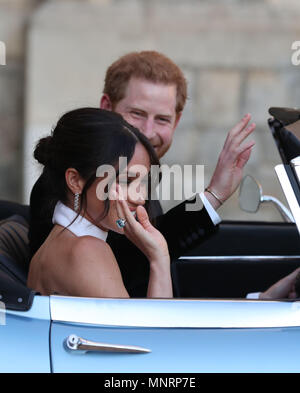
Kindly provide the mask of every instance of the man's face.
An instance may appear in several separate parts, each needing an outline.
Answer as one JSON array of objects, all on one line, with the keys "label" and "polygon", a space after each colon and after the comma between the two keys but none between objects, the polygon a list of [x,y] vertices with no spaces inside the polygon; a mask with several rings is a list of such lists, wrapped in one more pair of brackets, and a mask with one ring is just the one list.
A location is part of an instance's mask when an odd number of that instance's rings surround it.
[{"label": "man's face", "polygon": [[[157,84],[143,79],[131,78],[126,88],[125,97],[116,104],[114,111],[120,113],[126,121],[140,130],[149,139],[160,159],[170,147],[175,129],[180,118],[180,114],[176,114],[175,108],[176,106],[176,85]],[[108,109],[110,108],[104,108],[101,103],[101,108]]]}]

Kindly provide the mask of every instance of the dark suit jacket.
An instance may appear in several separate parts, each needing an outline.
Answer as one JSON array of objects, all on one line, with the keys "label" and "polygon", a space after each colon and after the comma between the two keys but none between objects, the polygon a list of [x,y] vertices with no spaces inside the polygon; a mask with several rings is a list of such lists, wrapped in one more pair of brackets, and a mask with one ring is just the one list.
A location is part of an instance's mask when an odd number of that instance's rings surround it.
[{"label": "dark suit jacket", "polygon": [[[185,205],[186,201],[163,214],[159,201],[151,201],[153,214],[155,217],[157,229],[164,235],[168,244],[171,260],[175,259],[202,242],[218,229],[212,222],[205,208],[198,211],[185,211]],[[107,241],[113,251],[120,268],[125,287],[131,297],[145,297],[146,295],[149,278],[149,262],[142,252],[124,236],[110,231]],[[29,238],[31,253],[32,256],[42,244],[52,229],[52,217],[54,206],[49,203],[49,197],[45,197],[43,179],[42,174],[33,187],[30,200],[30,221]]]}]

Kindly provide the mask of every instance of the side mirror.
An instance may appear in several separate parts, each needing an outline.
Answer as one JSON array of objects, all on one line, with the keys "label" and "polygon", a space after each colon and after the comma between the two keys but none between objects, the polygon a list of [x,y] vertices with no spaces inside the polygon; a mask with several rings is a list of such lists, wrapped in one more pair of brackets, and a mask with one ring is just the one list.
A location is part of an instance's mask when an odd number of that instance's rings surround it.
[{"label": "side mirror", "polygon": [[295,222],[295,221],[290,211],[276,198],[272,196],[267,195],[263,195],[263,191],[262,188],[256,180],[250,175],[246,175],[242,180],[240,187],[239,196],[239,204],[241,209],[247,212],[253,213],[257,212],[261,203],[272,202],[276,207],[285,222]]},{"label": "side mirror", "polygon": [[252,176],[248,175],[243,178],[240,186],[239,199],[239,204],[241,209],[247,212],[254,213],[258,211],[261,202],[262,194],[262,188]]}]

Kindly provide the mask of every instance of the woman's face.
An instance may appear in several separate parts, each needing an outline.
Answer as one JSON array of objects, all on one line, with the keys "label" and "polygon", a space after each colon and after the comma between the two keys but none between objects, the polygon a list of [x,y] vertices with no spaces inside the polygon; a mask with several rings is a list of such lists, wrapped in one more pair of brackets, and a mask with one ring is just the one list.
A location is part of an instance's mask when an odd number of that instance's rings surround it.
[{"label": "woman's face", "polygon": [[[136,210],[139,205],[144,205],[148,194],[148,176],[150,169],[150,159],[147,151],[141,143],[137,143],[135,149],[134,154],[132,158],[125,169],[120,168],[120,172],[117,181],[118,184],[121,189],[128,206],[132,213],[135,214]],[[107,177],[97,179],[87,191],[87,203],[86,218],[93,222],[97,223],[98,226],[105,231],[112,230],[119,233],[123,233],[123,229],[120,229],[115,222],[120,218],[124,218],[118,216],[117,212],[115,199],[112,195],[113,191],[116,190],[116,182],[111,186],[108,195],[110,202],[108,214],[100,221],[99,220],[105,209],[105,203],[104,199],[107,198],[107,191],[106,186],[108,182],[114,176],[110,175]]]}]

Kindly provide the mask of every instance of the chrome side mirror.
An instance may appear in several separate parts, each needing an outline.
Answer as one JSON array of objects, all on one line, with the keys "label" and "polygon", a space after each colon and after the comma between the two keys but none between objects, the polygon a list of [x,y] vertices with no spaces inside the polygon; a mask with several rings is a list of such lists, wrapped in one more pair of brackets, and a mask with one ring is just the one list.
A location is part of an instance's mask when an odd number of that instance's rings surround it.
[{"label": "chrome side mirror", "polygon": [[259,183],[250,175],[246,175],[242,180],[240,187],[239,196],[239,204],[241,209],[247,212],[254,213],[258,211],[260,204],[267,202],[272,202],[276,207],[285,222],[295,222],[293,217],[289,210],[276,198],[272,196],[267,195],[263,195],[263,190]]},{"label": "chrome side mirror", "polygon": [[262,194],[262,188],[252,176],[248,175],[243,178],[240,186],[239,197],[239,204],[241,209],[247,212],[254,213],[258,211],[261,202]]}]

